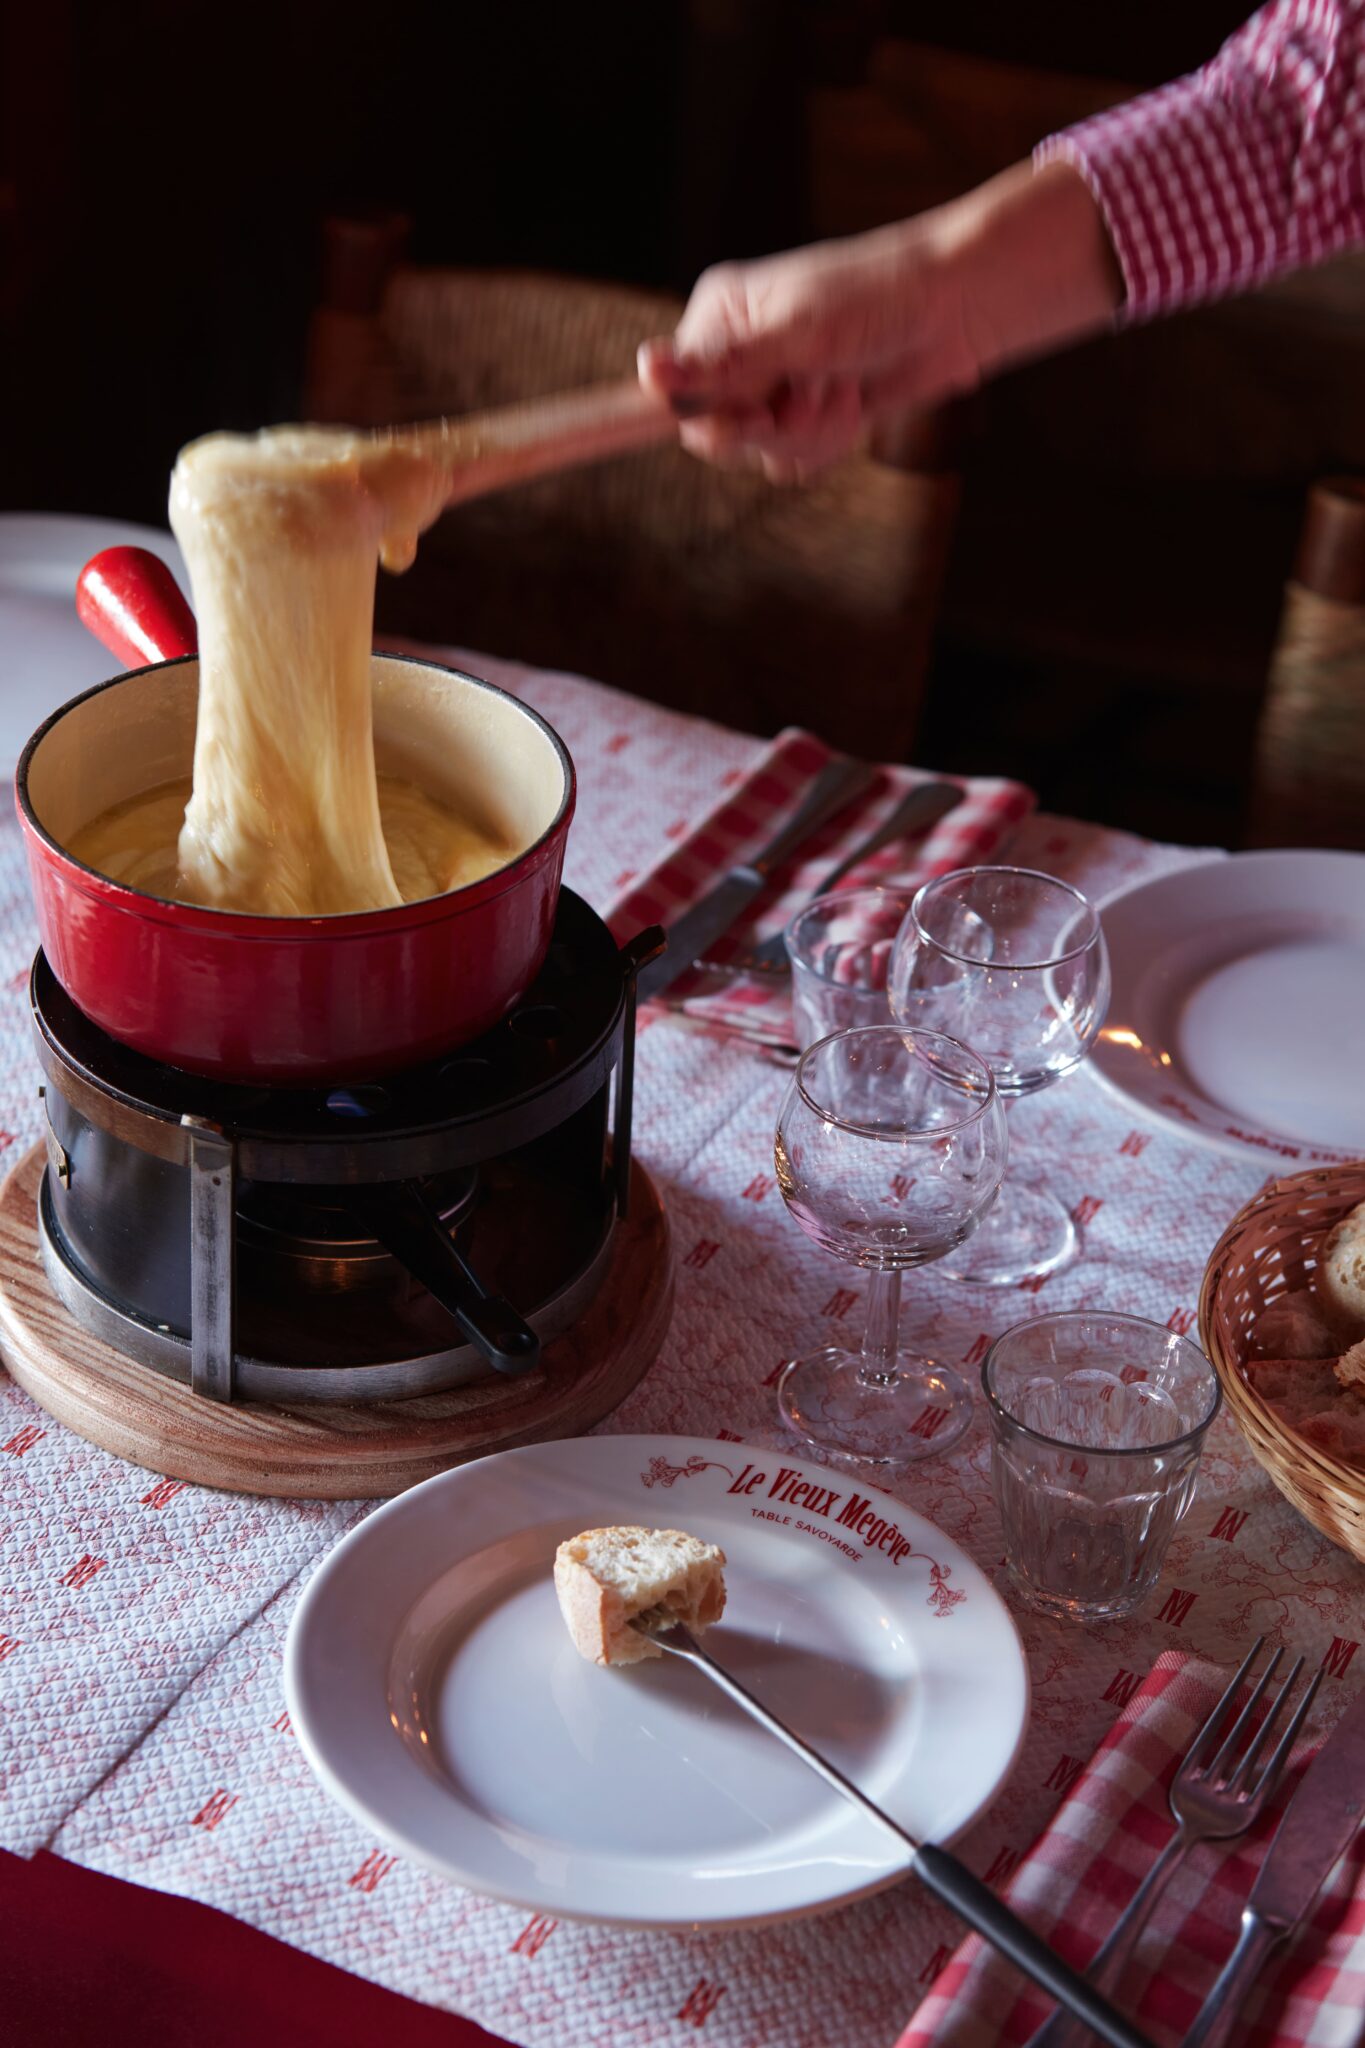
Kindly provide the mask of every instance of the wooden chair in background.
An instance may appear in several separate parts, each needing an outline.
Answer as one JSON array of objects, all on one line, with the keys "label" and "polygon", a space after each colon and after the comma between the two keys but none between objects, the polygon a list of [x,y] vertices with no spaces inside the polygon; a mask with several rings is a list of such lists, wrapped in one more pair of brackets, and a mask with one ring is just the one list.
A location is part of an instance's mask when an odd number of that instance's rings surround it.
[{"label": "wooden chair in background", "polygon": [[[381,578],[380,628],[588,674],[648,698],[764,734],[797,722],[834,744],[882,759],[906,759],[913,741],[957,501],[956,479],[857,457],[802,488],[775,488],[750,471],[720,471],[669,448],[554,477],[451,510],[424,541],[415,568],[400,579]],[[329,223],[324,297],[312,327],[305,393],[309,417],[369,426],[467,411],[628,373],[640,340],[672,329],[681,307],[675,298],[538,273],[425,270],[403,264],[401,223]]]},{"label": "wooden chair in background", "polygon": [[1365,850],[1365,477],[1339,477],[1323,481],[1311,491],[1294,571],[1288,583],[1256,739],[1249,836],[1251,843],[1266,846],[1320,846]]}]

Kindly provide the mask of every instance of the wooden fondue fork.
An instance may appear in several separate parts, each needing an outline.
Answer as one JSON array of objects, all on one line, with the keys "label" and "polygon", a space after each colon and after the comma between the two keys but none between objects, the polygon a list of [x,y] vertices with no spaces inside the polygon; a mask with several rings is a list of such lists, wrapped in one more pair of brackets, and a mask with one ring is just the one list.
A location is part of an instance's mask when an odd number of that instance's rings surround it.
[{"label": "wooden fondue fork", "polygon": [[[451,506],[539,476],[676,439],[680,419],[668,404],[647,393],[632,379],[619,379],[540,399],[482,411],[461,417],[355,434],[378,454],[387,449],[407,450],[445,471],[442,499]],[[196,619],[165,563],[144,549],[120,546],[102,551],[81,570],[76,593],[77,613],[90,631],[131,668],[197,651]]]},{"label": "wooden fondue fork", "polygon": [[441,461],[450,474],[446,503],[457,504],[540,476],[676,439],[680,418],[666,402],[644,391],[633,378],[598,383],[577,390],[452,418],[382,431],[377,439]]}]

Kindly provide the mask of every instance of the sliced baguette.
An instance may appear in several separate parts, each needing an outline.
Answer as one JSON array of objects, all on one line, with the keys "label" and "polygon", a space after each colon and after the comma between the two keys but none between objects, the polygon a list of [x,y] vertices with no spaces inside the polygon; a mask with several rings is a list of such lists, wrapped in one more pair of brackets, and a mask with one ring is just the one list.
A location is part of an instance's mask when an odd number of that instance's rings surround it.
[{"label": "sliced baguette", "polygon": [[720,1618],[725,1602],[724,1551],[680,1531],[621,1526],[586,1531],[561,1544],[555,1556],[554,1579],[559,1604],[574,1644],[584,1658],[602,1666],[625,1664],[664,1654],[659,1647],[630,1625],[634,1618],[656,1608],[694,1630],[702,1630]]},{"label": "sliced baguette", "polygon": [[1365,1202],[1344,1216],[1329,1235],[1325,1244],[1321,1269],[1318,1279],[1327,1312],[1337,1330],[1349,1343],[1365,1336]]},{"label": "sliced baguette", "polygon": [[1329,1359],[1248,1360],[1241,1369],[1248,1384],[1288,1427],[1305,1440],[1351,1464],[1365,1466],[1365,1396],[1355,1385],[1342,1385],[1335,1374],[1339,1360]]}]

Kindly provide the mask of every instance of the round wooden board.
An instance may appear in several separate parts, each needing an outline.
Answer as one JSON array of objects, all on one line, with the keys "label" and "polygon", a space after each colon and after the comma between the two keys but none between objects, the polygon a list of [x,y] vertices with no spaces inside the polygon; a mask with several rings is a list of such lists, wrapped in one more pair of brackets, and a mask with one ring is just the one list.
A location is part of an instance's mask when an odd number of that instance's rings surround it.
[{"label": "round wooden board", "polygon": [[197,1397],[185,1386],[129,1359],[78,1326],[54,1295],[43,1268],[38,1241],[37,1194],[47,1153],[39,1144],[22,1159],[0,1189],[0,1355],[16,1382],[53,1416],[90,1441],[153,1472],[231,1491],[272,1496],[338,1499],[387,1498],[446,1468],[496,1449],[583,1433],[613,1410],[649,1369],[662,1345],[672,1312],[673,1274],[667,1218],[651,1179],[637,1161],[632,1166],[630,1212],[615,1234],[611,1263],[600,1290],[576,1326],[546,1347],[539,1369],[516,1381],[498,1378],[410,1400],[365,1404],[219,1404]]}]

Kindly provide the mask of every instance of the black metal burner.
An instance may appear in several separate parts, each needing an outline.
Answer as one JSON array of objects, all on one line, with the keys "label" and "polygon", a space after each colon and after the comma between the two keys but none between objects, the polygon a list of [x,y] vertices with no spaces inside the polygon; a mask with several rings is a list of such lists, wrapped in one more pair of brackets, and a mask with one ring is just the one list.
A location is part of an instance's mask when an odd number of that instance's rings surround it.
[{"label": "black metal burner", "polygon": [[367,1401],[433,1392],[496,1371],[517,1375],[537,1364],[541,1345],[576,1321],[601,1282],[628,1193],[636,972],[664,943],[655,928],[620,949],[589,906],[564,889],[545,967],[521,1003],[491,1032],[442,1059],[379,1081],[301,1089],[218,1083],[154,1062],[107,1037],[70,1001],[39,952],[30,993],[46,1089],[49,1162],[39,1198],[40,1241],[49,1279],[76,1320],[118,1349],[216,1399]]}]

